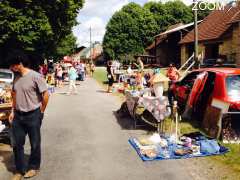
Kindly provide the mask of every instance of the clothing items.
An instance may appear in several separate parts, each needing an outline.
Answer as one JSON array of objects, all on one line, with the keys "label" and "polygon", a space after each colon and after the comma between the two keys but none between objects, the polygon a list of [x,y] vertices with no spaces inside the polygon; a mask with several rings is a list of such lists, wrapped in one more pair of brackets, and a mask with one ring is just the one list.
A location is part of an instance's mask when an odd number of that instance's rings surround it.
[{"label": "clothing items", "polygon": [[48,90],[46,82],[44,78],[38,73],[32,70],[31,69],[28,73],[22,76],[18,76],[15,80],[13,86],[13,90],[16,94],[16,110],[26,112],[32,111],[40,107],[42,98],[42,94],[43,92]]}]

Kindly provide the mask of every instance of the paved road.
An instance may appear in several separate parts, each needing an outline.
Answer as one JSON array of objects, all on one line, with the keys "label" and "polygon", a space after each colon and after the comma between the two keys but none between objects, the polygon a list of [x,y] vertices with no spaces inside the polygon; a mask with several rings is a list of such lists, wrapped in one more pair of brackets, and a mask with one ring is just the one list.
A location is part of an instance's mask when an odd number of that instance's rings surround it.
[{"label": "paved road", "polygon": [[[41,180],[124,180],[182,180],[203,179],[198,175],[193,172],[198,170],[197,166],[189,160],[166,161],[150,162],[142,162],[128,143],[128,138],[134,136],[146,133],[144,130],[134,130],[123,120],[116,118],[114,113],[120,106],[120,102],[118,98],[104,92],[98,84],[92,79],[87,79],[87,81],[78,85],[79,95],[66,96],[62,92],[66,89],[58,90],[51,98],[50,103],[43,123],[42,132],[42,139],[43,159],[41,171],[38,177],[32,179]],[[0,150],[0,156],[2,163],[2,168],[0,168],[0,180],[9,180],[12,175],[11,171],[13,167],[11,152]],[[29,145],[27,145],[27,152],[29,152]]]}]

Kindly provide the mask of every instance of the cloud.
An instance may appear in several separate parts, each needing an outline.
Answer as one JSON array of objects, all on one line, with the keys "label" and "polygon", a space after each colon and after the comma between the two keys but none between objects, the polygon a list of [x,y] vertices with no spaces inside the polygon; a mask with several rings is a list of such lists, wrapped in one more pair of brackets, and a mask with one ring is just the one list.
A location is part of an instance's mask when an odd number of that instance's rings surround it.
[{"label": "cloud", "polygon": [[[193,3],[193,0],[182,0],[185,4],[189,5]],[[148,0],[148,2],[152,1],[153,2],[160,2],[160,1],[164,3],[168,1],[171,1],[169,0]]]},{"label": "cloud", "polygon": [[125,5],[129,3],[129,1],[127,0],[101,0],[103,1],[95,0],[90,0],[86,1],[82,10],[80,10],[77,20],[80,24],[74,27],[73,30],[74,35],[77,37],[77,41],[78,45],[90,46],[89,45],[89,29],[91,25],[92,31],[92,38],[93,42],[96,41],[102,41],[105,31],[105,29],[107,22],[114,13],[119,10]]}]

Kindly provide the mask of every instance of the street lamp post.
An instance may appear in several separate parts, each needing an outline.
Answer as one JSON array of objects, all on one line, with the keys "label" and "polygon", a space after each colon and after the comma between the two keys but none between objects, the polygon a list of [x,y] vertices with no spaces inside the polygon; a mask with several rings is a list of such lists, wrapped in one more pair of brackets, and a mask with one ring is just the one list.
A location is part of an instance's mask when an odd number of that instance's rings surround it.
[{"label": "street lamp post", "polygon": [[[193,10],[194,12],[194,60],[197,67],[199,67],[200,64],[198,58],[198,22],[197,9]],[[194,3],[197,3],[197,0],[194,0]]]}]

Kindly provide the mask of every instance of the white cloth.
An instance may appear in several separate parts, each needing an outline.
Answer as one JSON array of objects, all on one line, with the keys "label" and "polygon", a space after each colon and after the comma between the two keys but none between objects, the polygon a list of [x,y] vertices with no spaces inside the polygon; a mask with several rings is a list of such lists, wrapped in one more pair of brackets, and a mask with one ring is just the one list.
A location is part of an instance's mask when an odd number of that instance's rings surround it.
[{"label": "white cloth", "polygon": [[73,91],[75,92],[73,93],[77,93],[76,82],[75,80],[69,80],[69,85],[68,94],[69,94]]},{"label": "white cloth", "polygon": [[156,97],[162,97],[163,95],[164,89],[163,85],[164,87],[164,83],[162,82],[158,82],[160,83],[154,83],[153,87],[154,91]]}]

